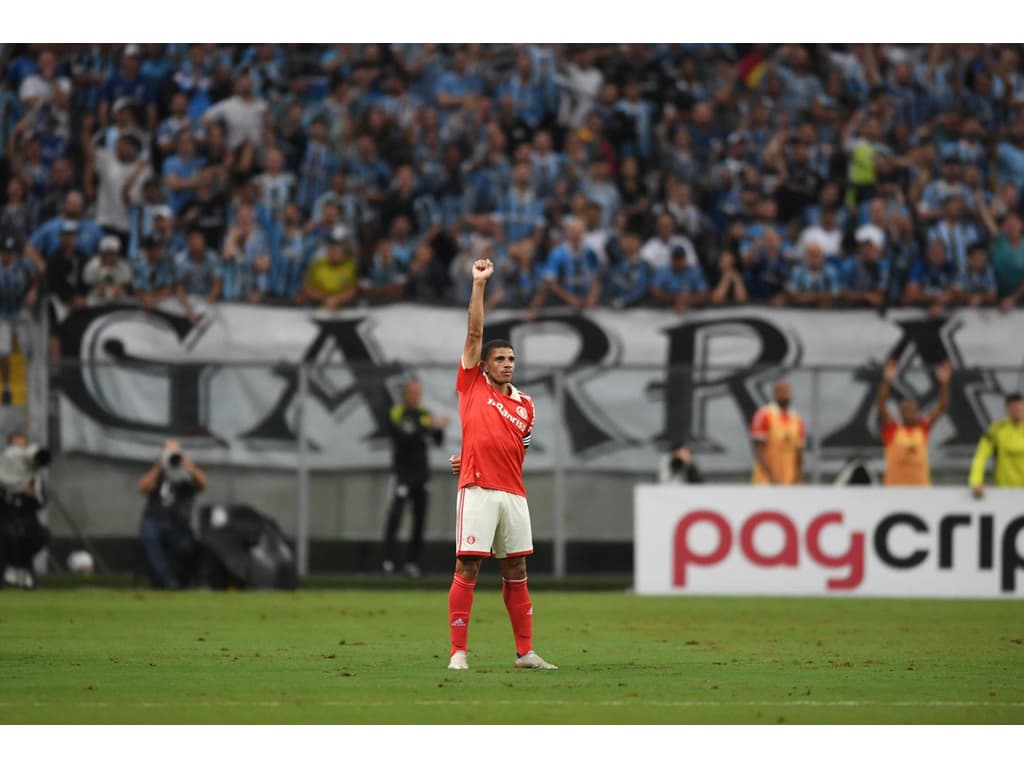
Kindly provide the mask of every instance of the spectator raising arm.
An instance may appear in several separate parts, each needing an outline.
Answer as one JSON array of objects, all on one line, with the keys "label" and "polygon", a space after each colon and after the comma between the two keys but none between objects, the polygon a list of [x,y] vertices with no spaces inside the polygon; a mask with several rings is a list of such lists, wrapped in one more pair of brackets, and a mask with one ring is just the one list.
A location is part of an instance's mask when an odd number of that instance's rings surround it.
[{"label": "spectator raising arm", "polygon": [[947,360],[940,364],[935,370],[935,377],[939,384],[939,399],[934,409],[925,416],[924,421],[929,428],[948,410],[950,399],[950,384],[952,376],[952,368],[951,363]]},{"label": "spectator raising arm", "polygon": [[899,368],[897,361],[890,359],[886,361],[883,369],[882,380],[877,393],[876,403],[880,428],[884,429],[893,421],[888,408],[888,403],[892,381],[896,378]]}]

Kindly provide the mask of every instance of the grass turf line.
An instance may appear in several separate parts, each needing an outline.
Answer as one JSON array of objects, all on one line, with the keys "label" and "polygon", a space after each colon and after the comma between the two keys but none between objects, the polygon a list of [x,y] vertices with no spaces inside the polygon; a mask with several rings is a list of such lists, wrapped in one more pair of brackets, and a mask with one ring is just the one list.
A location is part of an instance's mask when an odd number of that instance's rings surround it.
[{"label": "grass turf line", "polygon": [[476,596],[470,632],[470,671],[447,671],[447,592],[354,590],[281,593],[167,593],[82,589],[47,592],[0,592],[0,723],[526,723],[1024,723],[1024,604],[1020,601],[970,601],[756,598],[646,598],[624,593],[534,592],[536,649],[562,668],[555,672],[513,670],[514,649],[507,615],[497,590],[481,589]]}]

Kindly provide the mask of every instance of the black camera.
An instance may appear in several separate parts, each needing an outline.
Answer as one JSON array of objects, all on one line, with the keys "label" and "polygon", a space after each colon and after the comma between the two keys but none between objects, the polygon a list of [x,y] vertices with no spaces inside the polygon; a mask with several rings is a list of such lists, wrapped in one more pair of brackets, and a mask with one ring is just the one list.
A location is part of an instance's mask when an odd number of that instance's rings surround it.
[{"label": "black camera", "polygon": [[677,456],[673,456],[670,461],[670,467],[673,472],[678,472],[682,470],[685,465],[683,460]]},{"label": "black camera", "polygon": [[50,464],[52,456],[49,450],[44,447],[40,447],[35,452],[32,458],[34,466],[37,468],[42,468],[47,466]]},{"label": "black camera", "polygon": [[182,462],[182,454],[179,452],[170,452],[167,457],[167,462],[168,466],[172,468],[176,468],[180,466]]}]

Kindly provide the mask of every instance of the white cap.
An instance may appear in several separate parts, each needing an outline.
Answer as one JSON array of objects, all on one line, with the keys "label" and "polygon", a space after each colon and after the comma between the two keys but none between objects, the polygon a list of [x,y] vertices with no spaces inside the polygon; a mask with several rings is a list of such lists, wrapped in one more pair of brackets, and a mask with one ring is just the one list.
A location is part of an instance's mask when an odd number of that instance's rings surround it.
[{"label": "white cap", "polygon": [[885,240],[885,234],[880,228],[872,224],[866,224],[859,227],[855,233],[855,239],[857,243],[862,243],[869,242],[878,247],[883,247]]},{"label": "white cap", "polygon": [[173,218],[173,213],[171,209],[168,205],[162,204],[154,207],[153,212],[154,218]]},{"label": "white cap", "polygon": [[120,241],[116,236],[110,235],[106,235],[101,238],[98,249],[100,253],[109,252],[120,253],[121,247]]}]

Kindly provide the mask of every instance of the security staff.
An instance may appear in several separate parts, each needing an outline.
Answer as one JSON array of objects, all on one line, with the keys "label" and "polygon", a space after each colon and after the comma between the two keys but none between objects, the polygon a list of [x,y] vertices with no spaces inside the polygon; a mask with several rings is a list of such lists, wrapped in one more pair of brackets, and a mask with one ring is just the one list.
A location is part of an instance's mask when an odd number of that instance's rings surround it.
[{"label": "security staff", "polygon": [[969,480],[973,495],[977,498],[982,498],[984,494],[984,482],[986,467],[990,457],[995,456],[994,479],[996,487],[1024,487],[1024,397],[1020,394],[1012,394],[1006,397],[1006,408],[1007,418],[992,424],[979,441],[972,463]]},{"label": "security staff", "polygon": [[390,422],[393,452],[394,492],[385,528],[384,554],[383,570],[389,574],[396,572],[396,535],[406,501],[411,499],[413,508],[413,531],[409,542],[404,569],[405,574],[415,579],[422,574],[419,563],[428,503],[428,483],[427,438],[431,437],[437,446],[443,442],[443,430],[449,422],[448,416],[437,418],[421,406],[422,386],[420,381],[413,379],[406,384],[402,402],[391,409]]}]

